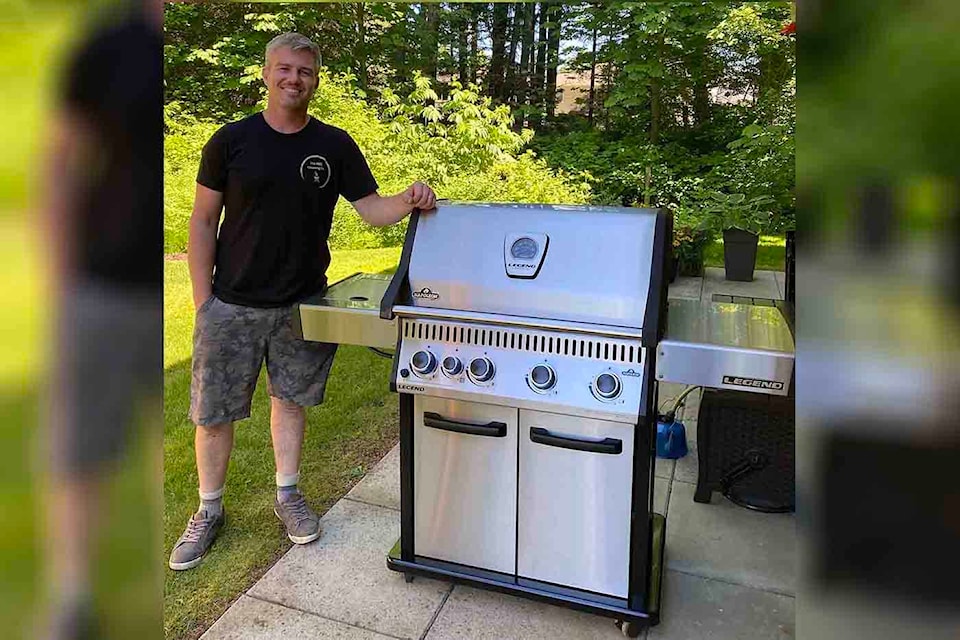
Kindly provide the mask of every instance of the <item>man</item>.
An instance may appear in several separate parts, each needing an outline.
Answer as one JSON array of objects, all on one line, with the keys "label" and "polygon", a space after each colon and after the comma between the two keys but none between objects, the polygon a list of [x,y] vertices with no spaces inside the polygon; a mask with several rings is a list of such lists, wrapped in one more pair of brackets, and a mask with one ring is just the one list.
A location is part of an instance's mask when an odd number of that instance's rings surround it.
[{"label": "man", "polygon": [[[330,257],[327,242],[338,195],[348,200],[366,222],[376,227],[397,223],[417,207],[426,211],[435,207],[435,194],[420,181],[394,196],[383,197],[359,148],[346,132],[313,119],[306,111],[318,83],[319,48],[301,34],[285,33],[268,43],[262,77],[269,93],[267,110],[221,128],[204,147],[190,227],[188,257],[196,315],[190,417],[197,427],[195,442],[201,504],[171,552],[169,566],[177,571],[197,566],[225,521],[222,496],[233,439],[233,422],[250,416],[251,399],[261,365],[266,358],[271,404],[271,429],[277,473],[275,511],[293,543],[304,544],[320,537],[319,519],[297,489],[306,407],[321,404],[336,345],[305,342],[293,335],[291,316],[294,302],[324,289]],[[222,207],[226,212],[218,237],[217,227]]]}]

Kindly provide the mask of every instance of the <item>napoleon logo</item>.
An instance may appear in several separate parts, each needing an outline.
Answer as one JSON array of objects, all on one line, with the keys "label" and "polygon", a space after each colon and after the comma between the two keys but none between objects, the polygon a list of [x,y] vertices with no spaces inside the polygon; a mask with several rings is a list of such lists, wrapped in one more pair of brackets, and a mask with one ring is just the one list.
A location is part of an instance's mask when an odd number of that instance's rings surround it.
[{"label": "napoleon logo", "polygon": [[642,377],[642,373],[638,372],[631,368],[631,369],[626,370],[621,372],[622,375],[630,377]]},{"label": "napoleon logo", "polygon": [[412,293],[412,296],[417,299],[422,299],[429,300],[433,301],[439,299],[439,294],[426,287]]},{"label": "napoleon logo", "polygon": [[301,164],[300,171],[301,179],[319,189],[324,188],[330,180],[332,172],[329,162],[323,156],[317,155],[310,155],[304,159]]},{"label": "napoleon logo", "polygon": [[778,381],[772,381],[760,379],[746,378],[735,376],[724,375],[722,379],[723,384],[732,385],[755,388],[777,390],[783,390],[785,383]]}]

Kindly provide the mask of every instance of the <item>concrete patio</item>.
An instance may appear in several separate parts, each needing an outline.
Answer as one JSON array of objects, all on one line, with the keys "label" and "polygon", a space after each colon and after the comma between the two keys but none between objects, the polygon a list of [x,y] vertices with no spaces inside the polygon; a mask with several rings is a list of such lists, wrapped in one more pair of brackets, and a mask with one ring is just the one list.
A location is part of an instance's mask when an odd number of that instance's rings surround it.
[{"label": "concrete patio", "polygon": [[[251,588],[201,637],[207,640],[235,639],[254,640],[325,638],[375,639],[380,638],[492,638],[612,639],[622,637],[612,620],[537,602],[421,578],[409,584],[386,568],[385,555],[399,537],[399,447],[392,449],[375,468],[322,518],[322,538],[308,545],[294,547]],[[692,394],[681,414],[686,425],[690,454],[679,461],[656,461],[655,509],[667,516],[667,531],[662,622],[640,636],[648,638],[737,640],[790,638],[794,636],[796,519],[791,515],[763,514],[740,508],[715,495],[711,505],[692,502],[697,473],[696,420],[699,394]],[[724,282],[723,269],[707,269],[704,278],[681,278],[670,287],[670,297],[710,300],[714,294],[753,298],[783,298],[783,273],[759,271],[753,283]],[[661,408],[683,388],[675,385],[660,386]]]}]

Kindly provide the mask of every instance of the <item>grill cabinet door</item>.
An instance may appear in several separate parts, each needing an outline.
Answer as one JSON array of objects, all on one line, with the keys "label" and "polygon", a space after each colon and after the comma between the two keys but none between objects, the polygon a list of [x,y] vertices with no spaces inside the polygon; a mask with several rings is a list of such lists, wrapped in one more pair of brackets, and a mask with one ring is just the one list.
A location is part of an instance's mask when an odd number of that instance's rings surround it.
[{"label": "grill cabinet door", "polygon": [[417,555],[514,575],[516,568],[517,429],[518,412],[516,408],[442,399],[417,395],[414,406],[414,437],[415,551]]},{"label": "grill cabinet door", "polygon": [[634,433],[632,425],[520,409],[520,451],[518,529],[518,576],[618,597],[627,597]]}]

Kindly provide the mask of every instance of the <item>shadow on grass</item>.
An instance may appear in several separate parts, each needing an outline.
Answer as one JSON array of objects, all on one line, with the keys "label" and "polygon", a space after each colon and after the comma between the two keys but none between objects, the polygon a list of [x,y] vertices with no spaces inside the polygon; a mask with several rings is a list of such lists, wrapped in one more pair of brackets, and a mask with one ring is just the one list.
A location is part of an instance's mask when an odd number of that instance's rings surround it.
[{"label": "shadow on grass", "polygon": [[[195,638],[247,589],[291,546],[272,510],[275,483],[265,373],[261,371],[250,418],[236,423],[234,452],[231,459],[224,501],[228,522],[205,561],[193,570],[182,572],[167,571],[165,583],[164,624],[166,638]],[[301,489],[321,515],[340,499],[398,440],[397,397],[389,391],[388,380],[391,362],[361,347],[340,347],[329,379],[324,405],[309,408],[301,468]],[[193,449],[194,428],[187,418],[189,402],[190,362],[189,358],[166,369],[164,386],[165,428],[164,446],[165,470],[164,549],[168,553],[197,504],[197,482]]]}]

